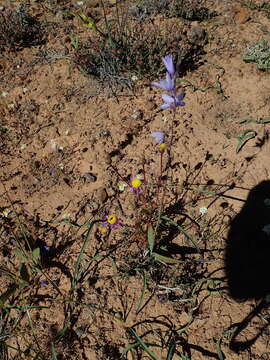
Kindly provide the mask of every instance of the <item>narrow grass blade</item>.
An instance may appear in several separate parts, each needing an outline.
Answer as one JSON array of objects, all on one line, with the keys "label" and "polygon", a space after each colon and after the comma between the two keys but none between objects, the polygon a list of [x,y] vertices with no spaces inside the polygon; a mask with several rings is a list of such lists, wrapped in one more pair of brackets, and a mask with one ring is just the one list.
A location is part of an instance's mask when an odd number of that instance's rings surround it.
[{"label": "narrow grass blade", "polygon": [[88,244],[90,237],[91,232],[94,224],[94,222],[90,222],[88,226],[88,230],[83,242],[79,255],[76,261],[75,267],[75,271],[74,276],[72,280],[72,285],[71,290],[73,291],[75,288],[79,280],[80,275],[82,272],[80,268],[82,259],[83,258],[86,247]]},{"label": "narrow grass blade", "polygon": [[226,358],[221,348],[221,343],[222,339],[219,339],[219,340],[216,345],[217,352],[218,358],[220,360],[225,360]]},{"label": "narrow grass blade", "polygon": [[191,242],[198,252],[199,254],[201,251],[197,243],[183,228],[174,221],[169,218],[165,216],[161,216],[161,218],[172,225],[174,225],[178,230],[184,234],[187,239]]},{"label": "narrow grass blade", "polygon": [[148,241],[148,245],[150,252],[151,255],[152,253],[154,248],[155,240],[155,232],[152,226],[149,226],[148,229],[147,237]]},{"label": "narrow grass blade", "polygon": [[167,355],[166,360],[172,360],[175,353],[176,348],[176,344],[175,340],[172,340],[169,346],[169,349]]},{"label": "narrow grass blade", "polygon": [[51,346],[51,353],[52,357],[51,355],[51,360],[59,360],[57,359],[57,355],[54,345],[54,343],[52,343]]},{"label": "narrow grass blade", "polygon": [[179,261],[175,259],[162,255],[158,254],[154,252],[153,251],[152,255],[155,259],[156,260],[164,264],[164,263],[167,264],[175,264],[180,263],[183,261]]},{"label": "narrow grass blade", "polygon": [[142,308],[143,306],[143,302],[146,288],[147,284],[147,280],[145,275],[143,272],[143,286],[141,294],[139,301],[139,303],[136,310],[136,314],[138,314]]},{"label": "narrow grass blade", "polygon": [[270,117],[263,119],[257,122],[259,124],[265,124],[270,123]]},{"label": "narrow grass blade", "polygon": [[247,123],[256,123],[256,120],[253,118],[244,118],[240,120],[239,121],[238,123],[240,124]]},{"label": "narrow grass blade", "polygon": [[255,137],[256,137],[257,133],[253,130],[251,129],[249,129],[244,131],[243,135],[237,137],[238,141],[238,144],[236,148],[236,153],[238,153],[242,148],[245,144],[246,142]]},{"label": "narrow grass blade", "polygon": [[144,342],[137,334],[132,328],[129,328],[128,330],[130,333],[136,340],[148,355],[152,360],[158,360],[158,359],[148,347]]}]

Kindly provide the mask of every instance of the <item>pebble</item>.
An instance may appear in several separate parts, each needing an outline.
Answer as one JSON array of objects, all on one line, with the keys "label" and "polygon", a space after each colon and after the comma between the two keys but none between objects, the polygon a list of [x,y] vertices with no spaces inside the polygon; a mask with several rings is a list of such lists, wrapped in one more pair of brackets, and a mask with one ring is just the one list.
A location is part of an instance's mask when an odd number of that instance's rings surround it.
[{"label": "pebble", "polygon": [[84,181],[91,182],[96,182],[97,178],[94,174],[90,173],[85,173],[82,177],[86,180]]},{"label": "pebble", "polygon": [[106,189],[103,187],[99,188],[96,191],[96,199],[102,203],[105,203],[108,197],[108,195]]},{"label": "pebble", "polygon": [[135,120],[141,120],[143,118],[143,114],[142,110],[138,109],[134,109],[132,115],[131,113],[131,117]]},{"label": "pebble", "polygon": [[149,111],[151,111],[155,109],[156,105],[153,101],[149,101],[145,103],[145,109]]},{"label": "pebble", "polygon": [[106,137],[110,136],[110,131],[106,129],[102,129],[101,131],[100,129],[99,135],[102,137]]},{"label": "pebble", "polygon": [[104,161],[106,165],[110,165],[111,163],[111,156],[108,154],[106,154],[104,158]]}]

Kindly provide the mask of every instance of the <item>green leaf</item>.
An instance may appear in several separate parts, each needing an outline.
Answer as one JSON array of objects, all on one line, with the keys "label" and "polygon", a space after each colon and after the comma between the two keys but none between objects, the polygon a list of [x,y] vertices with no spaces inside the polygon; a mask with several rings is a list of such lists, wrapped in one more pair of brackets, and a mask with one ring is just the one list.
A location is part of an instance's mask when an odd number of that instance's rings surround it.
[{"label": "green leaf", "polygon": [[143,301],[144,297],[147,284],[147,280],[145,275],[143,272],[143,286],[141,294],[139,301],[139,303],[136,310],[136,314],[138,314],[142,308],[143,306]]},{"label": "green leaf", "polygon": [[16,249],[13,251],[15,256],[24,262],[27,262],[25,263],[29,262],[29,260],[20,250]]},{"label": "green leaf", "polygon": [[270,117],[267,117],[267,118],[260,120],[256,123],[260,124],[263,124],[270,123]]},{"label": "green leaf", "polygon": [[239,123],[239,124],[246,123],[256,123],[256,120],[252,118],[244,118],[240,120]]},{"label": "green leaf", "polygon": [[244,131],[243,135],[237,136],[236,135],[236,139],[238,139],[238,144],[236,148],[236,152],[238,153],[240,151],[247,141],[253,138],[258,135],[257,134],[256,131],[252,130],[253,129],[248,129]]},{"label": "green leaf", "polygon": [[156,260],[162,263],[170,264],[174,264],[181,263],[181,261],[175,259],[162,255],[158,254],[154,252],[152,254],[155,259]]},{"label": "green leaf", "polygon": [[148,241],[149,251],[150,249],[150,254],[152,254],[154,248],[155,238],[155,232],[152,226],[149,226],[148,229],[147,237]]},{"label": "green leaf", "polygon": [[158,359],[148,347],[144,342],[137,334],[132,328],[129,328],[128,330],[130,333],[137,341],[144,350],[152,360],[158,360]]},{"label": "green leaf", "polygon": [[199,254],[201,251],[197,243],[183,228],[174,221],[169,218],[165,216],[164,216],[159,217],[172,225],[174,225],[178,230],[184,234],[187,239],[191,242],[198,252]]},{"label": "green leaf", "polygon": [[57,353],[55,349],[54,343],[52,341],[51,346],[51,356],[52,354],[51,360],[57,360]]},{"label": "green leaf", "polygon": [[252,130],[253,129],[249,129],[244,131],[243,135],[237,137],[238,141],[238,144],[236,148],[236,153],[238,153],[242,148],[246,142],[255,137],[256,137],[257,134],[256,131]]},{"label": "green leaf", "polygon": [[175,353],[176,347],[176,341],[174,339],[170,342],[169,349],[167,355],[166,360],[173,360],[173,357]]},{"label": "green leaf", "polygon": [[39,262],[38,261],[40,258],[40,248],[35,248],[32,252],[33,261],[35,262]]},{"label": "green leaf", "polygon": [[216,345],[217,352],[218,358],[220,360],[225,360],[225,356],[221,348],[221,343],[222,339],[219,339],[219,340]]}]

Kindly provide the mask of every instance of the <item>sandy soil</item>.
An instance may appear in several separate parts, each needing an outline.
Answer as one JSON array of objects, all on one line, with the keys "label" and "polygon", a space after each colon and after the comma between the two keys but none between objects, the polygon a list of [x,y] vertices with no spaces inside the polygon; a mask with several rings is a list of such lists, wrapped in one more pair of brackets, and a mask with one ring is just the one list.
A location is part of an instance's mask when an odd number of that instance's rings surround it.
[{"label": "sandy soil", "polygon": [[[166,359],[170,340],[175,339],[177,352],[172,359],[270,359],[269,342],[269,308],[266,297],[270,292],[268,269],[269,236],[261,230],[270,220],[264,200],[270,198],[269,173],[269,124],[263,121],[270,116],[270,91],[269,72],[259,70],[253,62],[243,62],[246,45],[262,39],[270,40],[270,22],[267,12],[249,8],[237,1],[208,0],[205,5],[218,15],[206,21],[187,21],[188,37],[199,27],[207,31],[208,41],[203,47],[204,53],[195,69],[188,71],[179,82],[186,94],[186,106],[172,110],[159,111],[161,90],[151,86],[148,80],[141,79],[134,82],[134,90],[118,90],[116,96],[93,77],[84,75],[72,62],[72,47],[68,38],[71,31],[85,37],[92,33],[75,18],[63,22],[61,14],[62,8],[77,2],[59,1],[53,2],[37,1],[30,5],[30,13],[39,19],[64,24],[51,27],[45,43],[16,50],[5,50],[0,58],[1,201],[1,268],[18,268],[20,262],[13,250],[22,235],[22,224],[32,242],[41,246],[50,246],[49,254],[43,256],[43,270],[56,285],[41,286],[39,281],[46,280],[44,273],[33,275],[33,279],[21,293],[9,299],[10,303],[44,307],[25,311],[18,325],[14,327],[17,311],[12,309],[9,326],[2,333],[14,330],[5,340],[11,359],[33,359],[34,335],[43,355],[52,354],[52,343],[59,359],[145,359],[151,357],[138,347],[121,356],[123,349],[136,342],[127,329],[132,328],[146,342],[160,345],[151,348],[157,359]],[[185,262],[178,265],[154,265],[144,271],[138,271],[138,264],[143,263],[147,242],[137,234],[130,236],[135,222],[134,194],[127,189],[119,192],[119,182],[142,171],[144,160],[148,178],[154,183],[157,179],[160,155],[149,133],[160,130],[169,134],[172,120],[174,125],[170,174],[180,193],[177,203],[181,210],[172,212],[174,221],[182,221],[187,213],[196,222],[187,224],[187,229],[196,239],[202,251],[199,255],[181,233],[173,235],[171,257]],[[67,219],[73,223],[82,224],[86,221],[102,219],[116,213],[123,225],[106,237],[101,234],[99,225],[95,225],[86,249],[83,264],[92,259],[84,279],[74,291],[72,281],[76,268],[75,263],[86,236],[86,227],[75,227],[56,220]],[[251,129],[253,136],[237,153],[238,137]],[[182,290],[162,290],[162,286],[175,288],[172,281],[176,275],[183,278]],[[97,13],[103,14],[98,2],[87,1],[82,10],[93,7]],[[2,13],[16,7],[19,2],[2,3]],[[145,275],[148,281],[141,306],[140,302]],[[7,279],[3,274],[1,281],[4,290],[8,287]],[[62,338],[58,332],[67,325],[67,318],[70,323]],[[207,214],[199,214],[202,207],[207,207]],[[161,26],[167,19],[157,18]],[[169,157],[164,153],[164,168]],[[240,122],[252,118],[258,122]],[[108,5],[108,13],[115,8]],[[165,75],[158,74],[156,81]],[[160,266],[164,274],[158,272]]]}]

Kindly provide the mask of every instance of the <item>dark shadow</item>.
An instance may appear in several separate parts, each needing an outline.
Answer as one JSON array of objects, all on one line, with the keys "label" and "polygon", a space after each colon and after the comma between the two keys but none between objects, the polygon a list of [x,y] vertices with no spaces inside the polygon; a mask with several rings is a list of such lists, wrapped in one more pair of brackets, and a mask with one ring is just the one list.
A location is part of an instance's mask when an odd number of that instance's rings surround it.
[{"label": "dark shadow", "polygon": [[232,325],[235,329],[232,339],[230,343],[230,348],[235,351],[245,350],[251,346],[262,333],[266,325],[259,329],[257,335],[253,338],[244,342],[236,342],[237,335],[250,324],[251,320],[270,304],[265,301],[266,296],[270,294],[269,268],[270,262],[270,234],[263,230],[270,222],[270,207],[267,203],[267,199],[270,199],[270,181],[263,181],[251,190],[245,203],[239,214],[233,219],[231,223],[227,241],[225,264],[230,296],[237,301],[243,301],[253,299],[261,301],[253,311],[248,314],[242,322]]},{"label": "dark shadow", "polygon": [[263,228],[270,223],[270,207],[265,204],[265,200],[270,198],[270,181],[263,181],[251,190],[245,204],[238,215],[232,220],[228,237],[226,253],[226,268],[230,295],[235,299],[239,300],[256,299],[260,299],[270,293],[269,269],[270,259],[270,235],[263,231]]}]

